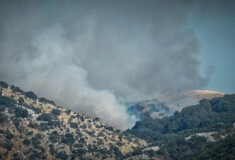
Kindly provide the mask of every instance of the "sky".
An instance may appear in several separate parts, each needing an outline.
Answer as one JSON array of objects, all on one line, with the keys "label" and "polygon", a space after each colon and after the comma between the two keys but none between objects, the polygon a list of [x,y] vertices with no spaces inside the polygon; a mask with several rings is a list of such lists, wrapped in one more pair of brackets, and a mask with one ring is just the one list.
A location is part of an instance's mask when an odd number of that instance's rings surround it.
[{"label": "sky", "polygon": [[235,89],[235,51],[234,53],[235,47],[235,10],[235,1],[226,1],[221,4],[216,3],[211,6],[211,10],[201,13],[203,18],[199,19],[197,15],[193,15],[190,19],[189,25],[194,30],[197,37],[200,42],[200,53],[198,57],[200,62],[199,70],[201,74],[205,74],[205,73],[208,68],[213,71],[211,75],[210,80],[208,84],[205,89],[218,91],[230,94],[234,93]]},{"label": "sky", "polygon": [[136,120],[127,113],[121,102],[149,99],[170,94],[176,94],[181,91],[200,89],[205,89],[219,91],[227,93],[234,93],[235,87],[234,69],[235,59],[234,49],[235,8],[234,1],[228,0],[221,1],[217,0],[168,0],[164,1],[156,0],[136,0],[122,1],[106,0],[94,1],[90,0],[70,1],[61,0],[55,1],[22,0],[18,1],[5,0],[0,7],[0,79],[20,87],[24,90],[32,90],[39,96],[53,100],[58,104],[93,117],[99,117],[103,121],[118,128],[123,129],[133,126]]}]

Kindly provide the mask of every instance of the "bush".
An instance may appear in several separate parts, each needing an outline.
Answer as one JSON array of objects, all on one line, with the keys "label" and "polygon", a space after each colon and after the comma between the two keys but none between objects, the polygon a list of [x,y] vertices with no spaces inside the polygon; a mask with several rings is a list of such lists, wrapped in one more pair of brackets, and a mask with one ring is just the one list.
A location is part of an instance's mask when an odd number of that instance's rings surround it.
[{"label": "bush", "polygon": [[43,97],[41,98],[39,98],[39,102],[44,103],[48,103],[54,105],[56,105],[54,102],[47,99]]},{"label": "bush", "polygon": [[5,107],[4,106],[0,106],[0,112],[4,112],[5,111]]},{"label": "bush", "polygon": [[72,128],[76,128],[74,129],[78,128],[78,127],[77,123],[70,123],[70,127]]},{"label": "bush", "polygon": [[67,144],[73,144],[75,140],[72,134],[68,133],[66,133],[64,137],[63,135],[61,142]]},{"label": "bush", "polygon": [[56,155],[56,159],[57,158],[64,160],[67,160],[68,158],[68,156],[66,152],[60,152]]},{"label": "bush", "polygon": [[51,113],[54,115],[58,116],[59,114],[60,116],[61,111],[56,109],[52,109]]},{"label": "bush", "polygon": [[25,139],[23,142],[23,144],[27,146],[30,145],[31,141],[29,139]]},{"label": "bush", "polygon": [[50,115],[46,113],[42,113],[37,119],[37,120],[42,121],[51,121],[52,119],[52,117]]},{"label": "bush", "polygon": [[3,147],[9,151],[11,151],[13,146],[13,143],[9,141],[7,141],[7,142],[3,144]]},{"label": "bush", "polygon": [[31,98],[35,100],[37,99],[36,93],[35,95],[34,92],[30,91],[29,91],[27,92],[25,92],[25,96],[29,97],[27,98]]},{"label": "bush", "polygon": [[9,85],[5,82],[4,81],[0,81],[0,86],[4,88],[8,88]]},{"label": "bush", "polygon": [[5,131],[6,137],[7,139],[11,139],[15,136],[8,130]]},{"label": "bush", "polygon": [[8,119],[8,115],[7,117],[4,113],[0,113],[0,124],[3,123],[5,123]]},{"label": "bush", "polygon": [[41,109],[39,108],[32,108],[32,109],[36,114],[40,114],[41,113]]},{"label": "bush", "polygon": [[18,100],[20,105],[23,105],[24,101],[25,100],[21,97],[20,96]]},{"label": "bush", "polygon": [[57,131],[54,131],[50,134],[49,139],[50,141],[54,142],[58,142],[59,138],[59,136]]},{"label": "bush", "polygon": [[3,96],[1,97],[0,98],[0,105],[5,105],[7,107],[14,108],[16,103],[16,101],[12,98],[10,98]]},{"label": "bush", "polygon": [[26,134],[29,136],[33,135],[33,131],[30,131]]},{"label": "bush", "polygon": [[10,89],[11,88],[13,92],[18,92],[22,94],[25,94],[23,90],[22,91],[19,87],[15,87],[14,85],[11,85]]},{"label": "bush", "polygon": [[15,109],[15,115],[16,117],[20,117],[24,118],[28,117],[28,111],[25,109],[18,107]]}]

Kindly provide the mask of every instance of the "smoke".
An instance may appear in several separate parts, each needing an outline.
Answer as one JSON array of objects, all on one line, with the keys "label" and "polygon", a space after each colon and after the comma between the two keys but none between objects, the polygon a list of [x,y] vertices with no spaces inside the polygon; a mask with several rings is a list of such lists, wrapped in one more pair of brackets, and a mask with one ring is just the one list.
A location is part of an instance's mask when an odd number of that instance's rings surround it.
[{"label": "smoke", "polygon": [[122,129],[132,126],[135,120],[127,114],[124,106],[119,103],[120,100],[134,100],[147,98],[179,91],[204,88],[208,81],[207,77],[202,77],[198,72],[199,63],[197,59],[200,45],[191,29],[186,24],[192,9],[196,6],[193,1],[133,1],[32,1],[6,1],[1,4],[0,11],[0,74],[1,78],[26,90],[32,90],[40,96],[46,97],[56,101],[56,103],[86,114],[93,117],[98,116],[106,123]]}]

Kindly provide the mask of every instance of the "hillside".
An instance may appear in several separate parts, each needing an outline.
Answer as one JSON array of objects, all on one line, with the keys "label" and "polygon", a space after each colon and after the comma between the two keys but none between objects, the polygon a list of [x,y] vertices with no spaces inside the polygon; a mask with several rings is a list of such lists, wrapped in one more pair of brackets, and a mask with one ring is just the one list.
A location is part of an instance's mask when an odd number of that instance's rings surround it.
[{"label": "hillside", "polygon": [[[224,155],[228,150],[228,155],[232,153],[232,157],[235,157],[233,152],[234,148],[234,142],[231,144],[222,141],[227,137],[233,137],[229,139],[234,140],[235,130],[235,94],[232,95],[226,95],[220,98],[214,98],[210,100],[206,99],[200,101],[199,105],[190,106],[185,108],[180,112],[175,112],[174,115],[160,119],[156,119],[148,118],[141,121],[136,122],[135,126],[126,132],[153,143],[160,148],[158,151],[151,153],[161,159],[171,159],[175,160],[190,159],[197,157],[201,152],[206,151],[199,158],[207,157],[213,154],[218,150],[222,151],[213,157]],[[229,149],[226,151],[221,148],[212,147],[218,144]],[[223,146],[227,144],[229,146]],[[229,159],[234,159],[230,157]]]},{"label": "hillside", "polygon": [[129,135],[117,129],[99,122],[99,118],[93,119],[89,117],[55,105],[55,103],[45,98],[38,98],[32,91],[26,92],[22,91],[19,87],[11,86],[10,87],[4,82],[0,82],[0,159],[64,159],[122,159],[129,156],[134,150],[147,146],[146,142],[131,135]]},{"label": "hillside", "polygon": [[164,96],[162,96],[155,99],[149,100],[144,100],[142,101],[125,103],[127,109],[130,114],[135,116],[136,118],[140,120],[146,118],[150,118],[158,119],[162,118],[166,116],[171,116],[175,111],[179,111],[188,106],[195,105],[199,103],[201,99],[209,99],[222,97],[226,94],[225,93],[213,91],[205,90],[189,90],[191,91],[178,92],[180,93]]}]

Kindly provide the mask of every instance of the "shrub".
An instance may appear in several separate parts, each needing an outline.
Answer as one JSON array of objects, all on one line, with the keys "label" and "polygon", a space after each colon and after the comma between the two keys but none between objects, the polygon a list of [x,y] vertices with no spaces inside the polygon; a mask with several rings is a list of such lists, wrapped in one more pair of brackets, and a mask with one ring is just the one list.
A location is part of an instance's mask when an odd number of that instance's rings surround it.
[{"label": "shrub", "polygon": [[70,127],[72,128],[76,128],[74,129],[78,128],[78,127],[77,123],[72,123],[74,122],[70,123]]},{"label": "shrub", "polygon": [[25,94],[23,90],[22,91],[19,87],[15,87],[14,85],[11,85],[10,89],[11,88],[13,92],[18,92],[22,94]]},{"label": "shrub", "polygon": [[15,136],[8,130],[5,131],[6,137],[7,139],[11,139]]},{"label": "shrub", "polygon": [[11,151],[13,146],[13,143],[9,141],[7,141],[7,142],[3,144],[3,147],[9,151]]},{"label": "shrub", "polygon": [[33,135],[33,131],[30,131],[26,134],[29,136]]},{"label": "shrub", "polygon": [[59,138],[58,132],[56,131],[54,131],[50,134],[49,139],[50,140],[53,142],[58,142]]},{"label": "shrub", "polygon": [[36,107],[32,108],[32,109],[36,114],[40,114],[41,113],[41,109],[39,108],[34,108]]},{"label": "shrub", "polygon": [[43,97],[41,98],[39,98],[39,102],[53,104],[51,105],[56,105],[54,102],[47,99]]},{"label": "shrub", "polygon": [[23,118],[28,117],[28,111],[25,109],[18,107],[15,109],[15,116],[18,117],[22,117]]},{"label": "shrub", "polygon": [[27,98],[31,98],[35,100],[37,99],[36,93],[35,95],[34,92],[30,91],[29,91],[27,92],[25,92],[25,96],[29,97]]},{"label": "shrub", "polygon": [[20,105],[23,105],[24,101],[25,100],[21,97],[20,96],[18,100]]},{"label": "shrub", "polygon": [[66,133],[64,137],[63,135],[61,142],[67,144],[73,144],[75,140],[72,134],[68,133]]},{"label": "shrub", "polygon": [[8,88],[9,85],[5,82],[4,81],[0,81],[0,86],[4,88]]},{"label": "shrub", "polygon": [[37,120],[42,121],[51,121],[52,119],[52,117],[50,115],[46,113],[42,113],[37,119]]},{"label": "shrub", "polygon": [[57,158],[64,160],[67,160],[68,158],[68,156],[66,152],[60,152],[56,155],[56,159]]},{"label": "shrub", "polygon": [[31,141],[29,139],[25,139],[23,142],[23,144],[27,146],[30,145]]},{"label": "shrub", "polygon": [[0,112],[4,112],[5,111],[5,107],[4,106],[0,106]]},{"label": "shrub", "polygon": [[54,115],[58,116],[59,114],[60,116],[61,111],[56,109],[52,109],[51,113]]},{"label": "shrub", "polygon": [[3,123],[5,123],[8,119],[8,115],[7,117],[4,113],[0,113],[0,124]]},{"label": "shrub", "polygon": [[15,107],[16,101],[12,98],[10,98],[3,96],[1,97],[0,98],[0,105],[5,105],[6,107],[10,107],[11,108]]}]

